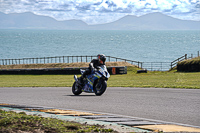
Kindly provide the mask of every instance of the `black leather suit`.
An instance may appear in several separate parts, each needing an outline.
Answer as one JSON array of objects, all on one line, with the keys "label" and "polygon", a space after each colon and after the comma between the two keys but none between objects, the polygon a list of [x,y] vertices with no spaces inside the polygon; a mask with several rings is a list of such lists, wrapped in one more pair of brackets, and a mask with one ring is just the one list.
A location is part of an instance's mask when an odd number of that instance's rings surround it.
[{"label": "black leather suit", "polygon": [[99,69],[98,68],[99,66],[104,65],[105,65],[105,63],[103,64],[100,63],[98,59],[94,59],[90,62],[89,66],[90,67],[86,69],[82,76],[84,78],[85,78],[87,74],[88,76],[91,72],[93,68]]}]

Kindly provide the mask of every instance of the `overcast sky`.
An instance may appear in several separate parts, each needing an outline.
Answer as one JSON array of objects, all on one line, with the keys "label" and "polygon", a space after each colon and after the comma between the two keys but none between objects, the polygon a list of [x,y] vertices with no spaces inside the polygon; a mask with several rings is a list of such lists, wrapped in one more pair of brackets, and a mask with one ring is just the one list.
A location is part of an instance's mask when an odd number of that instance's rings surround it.
[{"label": "overcast sky", "polygon": [[200,21],[200,0],[0,0],[0,12],[7,13],[16,13],[31,12],[38,15],[43,15],[52,17],[58,20],[66,20],[75,19],[82,20],[89,24],[95,24],[106,23],[114,21],[119,19],[126,15],[132,15],[139,16],[150,13],[155,12],[160,12],[167,15],[177,18],[187,20],[193,20]]}]

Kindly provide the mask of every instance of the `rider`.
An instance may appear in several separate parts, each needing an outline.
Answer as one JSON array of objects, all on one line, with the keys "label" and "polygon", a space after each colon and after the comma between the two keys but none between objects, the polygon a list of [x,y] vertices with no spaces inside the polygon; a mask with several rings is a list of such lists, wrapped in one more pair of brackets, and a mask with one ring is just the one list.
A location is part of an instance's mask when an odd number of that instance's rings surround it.
[{"label": "rider", "polygon": [[105,65],[106,57],[104,54],[98,54],[97,57],[97,59],[93,59],[90,63],[89,66],[82,75],[79,79],[78,82],[79,80],[79,84],[83,84],[83,80],[86,76],[87,75],[91,74],[92,70],[94,70],[94,68],[99,69],[99,66],[104,65]]}]

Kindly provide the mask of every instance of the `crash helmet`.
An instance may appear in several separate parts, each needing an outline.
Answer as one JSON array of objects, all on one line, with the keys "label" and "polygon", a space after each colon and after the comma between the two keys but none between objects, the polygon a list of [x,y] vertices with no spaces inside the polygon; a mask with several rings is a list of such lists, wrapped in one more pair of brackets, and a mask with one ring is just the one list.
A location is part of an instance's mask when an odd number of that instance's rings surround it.
[{"label": "crash helmet", "polygon": [[103,63],[104,64],[106,60],[106,56],[103,54],[98,54],[97,56],[100,62],[101,60]]}]

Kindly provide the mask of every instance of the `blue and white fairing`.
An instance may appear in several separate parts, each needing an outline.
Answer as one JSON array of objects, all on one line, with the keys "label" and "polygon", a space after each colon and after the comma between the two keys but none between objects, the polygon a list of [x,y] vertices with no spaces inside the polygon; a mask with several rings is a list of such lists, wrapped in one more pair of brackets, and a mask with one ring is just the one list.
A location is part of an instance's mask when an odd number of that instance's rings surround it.
[{"label": "blue and white fairing", "polygon": [[[99,68],[99,69],[94,70],[91,72],[93,76],[93,74],[96,74],[100,79],[102,76],[107,79],[110,77],[109,71],[108,73],[107,68],[105,65],[101,65]],[[83,74],[85,71],[86,70],[80,69],[81,74]]]},{"label": "blue and white fairing", "polygon": [[[92,93],[94,92],[93,89],[93,85],[96,80],[102,78],[105,80],[109,80],[108,79],[110,76],[110,74],[109,74],[105,65],[102,65],[98,68],[100,69],[94,69],[91,73],[91,74],[86,76],[87,82],[83,87],[82,90],[86,92]],[[83,69],[80,70],[81,74],[83,74],[85,70],[81,70]]]},{"label": "blue and white fairing", "polygon": [[108,79],[110,76],[110,74],[109,74],[105,65],[101,65],[100,68],[100,69],[95,73],[101,77],[103,76],[104,78]]}]

